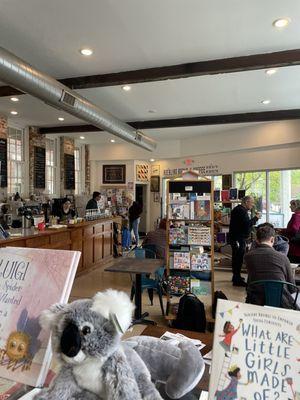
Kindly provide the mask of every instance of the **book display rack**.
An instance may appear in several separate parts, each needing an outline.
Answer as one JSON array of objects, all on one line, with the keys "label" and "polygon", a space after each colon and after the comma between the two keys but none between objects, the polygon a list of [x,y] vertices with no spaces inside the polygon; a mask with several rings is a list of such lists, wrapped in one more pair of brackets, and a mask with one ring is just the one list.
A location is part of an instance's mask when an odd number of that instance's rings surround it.
[{"label": "book display rack", "polygon": [[167,314],[166,318],[170,320],[175,319],[175,314],[176,304],[180,300],[177,298],[187,292],[191,292],[198,296],[200,300],[204,303],[206,308],[211,307],[214,290],[214,225],[213,221],[214,209],[214,197],[213,184],[211,180],[194,181],[177,180],[168,182],[167,199],[167,278],[168,286],[167,309]]}]

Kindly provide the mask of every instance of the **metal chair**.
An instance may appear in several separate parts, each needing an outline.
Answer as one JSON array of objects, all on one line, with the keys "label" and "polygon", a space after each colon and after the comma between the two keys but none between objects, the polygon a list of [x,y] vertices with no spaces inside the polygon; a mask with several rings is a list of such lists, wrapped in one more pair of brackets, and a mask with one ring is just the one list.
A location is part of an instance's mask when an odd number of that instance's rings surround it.
[{"label": "metal chair", "polygon": [[[165,267],[161,266],[155,273],[155,279],[151,278],[145,274],[142,274],[142,278],[141,287],[142,291],[147,288],[149,298],[152,306],[153,304],[153,291],[156,291],[159,297],[160,305],[163,317],[165,315],[164,310],[162,296],[162,285]],[[147,246],[148,247],[142,248],[138,248],[140,247],[134,249],[134,253],[136,258],[151,258],[155,259],[156,255],[155,251],[151,248]],[[131,302],[134,298],[135,292],[135,283],[133,280],[131,290]]]},{"label": "metal chair", "polygon": [[248,284],[247,291],[253,287],[261,284],[264,288],[265,301],[265,305],[275,307],[282,308],[282,299],[284,286],[295,289],[296,295],[293,304],[293,308],[296,308],[296,305],[299,293],[299,288],[295,285],[291,283],[285,281],[269,280],[257,280],[259,281],[254,281]]}]

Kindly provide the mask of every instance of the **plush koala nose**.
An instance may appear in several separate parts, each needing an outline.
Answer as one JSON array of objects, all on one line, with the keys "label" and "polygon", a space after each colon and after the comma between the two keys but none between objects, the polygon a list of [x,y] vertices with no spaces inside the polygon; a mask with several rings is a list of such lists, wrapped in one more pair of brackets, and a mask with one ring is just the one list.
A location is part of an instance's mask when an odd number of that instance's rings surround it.
[{"label": "plush koala nose", "polygon": [[80,334],[78,328],[75,324],[71,323],[69,323],[65,328],[62,334],[60,344],[61,349],[62,353],[66,355],[68,357],[75,357],[79,352],[81,348],[81,339]]}]

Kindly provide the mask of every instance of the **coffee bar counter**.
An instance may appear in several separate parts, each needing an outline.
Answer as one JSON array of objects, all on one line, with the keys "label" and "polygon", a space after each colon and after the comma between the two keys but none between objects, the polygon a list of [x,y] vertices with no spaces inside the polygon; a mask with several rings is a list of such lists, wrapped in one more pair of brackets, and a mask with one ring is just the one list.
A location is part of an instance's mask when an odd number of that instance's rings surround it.
[{"label": "coffee bar counter", "polygon": [[9,238],[0,240],[0,247],[25,247],[70,250],[76,250],[82,253],[77,272],[77,274],[81,274],[90,269],[97,266],[105,265],[113,259],[113,222],[119,222],[120,217],[111,217],[109,218],[103,218],[98,220],[82,222],[74,225],[70,225],[56,229],[47,228],[43,231],[39,231],[33,228],[27,229],[14,229],[10,231],[11,235]]}]

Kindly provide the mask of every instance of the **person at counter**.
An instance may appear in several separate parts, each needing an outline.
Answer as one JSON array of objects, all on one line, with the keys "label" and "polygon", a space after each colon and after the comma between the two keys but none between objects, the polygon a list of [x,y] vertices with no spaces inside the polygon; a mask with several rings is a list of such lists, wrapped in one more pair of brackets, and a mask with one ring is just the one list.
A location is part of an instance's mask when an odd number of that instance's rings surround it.
[{"label": "person at counter", "polygon": [[59,209],[56,216],[58,217],[60,222],[66,222],[70,219],[73,219],[75,216],[75,212],[71,205],[71,203],[69,199],[68,198],[64,198],[62,201],[60,211]]},{"label": "person at counter", "polygon": [[101,196],[100,192],[96,191],[94,191],[93,194],[92,199],[89,200],[86,206],[86,210],[98,210],[98,201],[100,200]]}]

